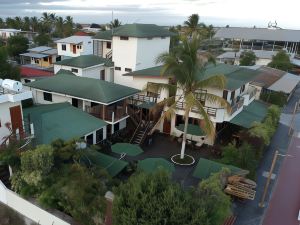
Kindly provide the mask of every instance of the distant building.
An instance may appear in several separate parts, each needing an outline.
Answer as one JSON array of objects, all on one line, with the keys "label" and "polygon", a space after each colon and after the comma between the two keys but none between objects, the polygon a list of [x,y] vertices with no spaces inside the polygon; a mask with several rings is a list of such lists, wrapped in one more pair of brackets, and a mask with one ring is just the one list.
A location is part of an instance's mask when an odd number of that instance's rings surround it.
[{"label": "distant building", "polygon": [[21,32],[21,30],[15,29],[0,29],[0,36],[3,40],[7,40],[9,38],[13,36],[15,36]]},{"label": "distant building", "polygon": [[88,55],[93,54],[93,49],[92,38],[89,36],[71,36],[63,39],[57,40],[56,41],[58,54],[62,59],[66,59],[71,57],[75,57],[83,55]]},{"label": "distant building", "polygon": [[23,84],[28,83],[29,83],[38,79],[40,79],[53,76],[54,75],[53,68],[52,69],[48,69],[37,67],[30,65],[22,65],[20,68],[21,81]]}]

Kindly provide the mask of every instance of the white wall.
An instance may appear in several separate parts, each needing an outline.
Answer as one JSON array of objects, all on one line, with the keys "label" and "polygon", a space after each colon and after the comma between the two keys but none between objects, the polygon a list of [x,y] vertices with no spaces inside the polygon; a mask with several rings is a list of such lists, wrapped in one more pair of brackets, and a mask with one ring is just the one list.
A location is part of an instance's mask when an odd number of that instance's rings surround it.
[{"label": "white wall", "polygon": [[135,76],[137,77],[132,77],[133,81],[131,85],[131,87],[141,90],[145,89],[145,86],[146,88],[148,82],[156,83],[160,83],[167,84],[168,82],[168,78],[163,78],[147,77],[139,77]]},{"label": "white wall", "polygon": [[169,52],[170,38],[170,37],[163,38],[159,37],[157,37],[150,39],[150,40],[146,38],[139,38],[137,42],[137,51],[136,66],[135,70],[139,70],[147,68],[156,66],[157,65],[155,62],[156,58],[162,53],[167,52]]},{"label": "white wall", "polygon": [[[82,43],[77,45],[82,45],[82,48],[80,49],[76,49],[76,54],[73,53],[71,46],[74,44],[64,43],[57,42],[57,45],[58,55],[63,56],[72,57],[76,57],[82,55],[88,55],[93,54],[93,43],[91,37],[83,36],[82,39]],[[66,49],[64,52],[62,49],[62,45],[64,44],[66,45]]]},{"label": "white wall", "polygon": [[36,89],[31,89],[33,93],[33,100],[35,104],[51,104],[55,103],[70,102],[68,103],[72,104],[72,98],[70,97],[60,95],[52,94],[52,102],[48,101],[45,101],[43,95],[43,91],[35,90]]},{"label": "white wall", "polygon": [[19,195],[12,191],[6,188],[4,184],[0,181],[0,201],[4,204],[10,207],[21,214],[35,222],[41,225],[70,225],[70,224],[51,214],[19,196]]}]

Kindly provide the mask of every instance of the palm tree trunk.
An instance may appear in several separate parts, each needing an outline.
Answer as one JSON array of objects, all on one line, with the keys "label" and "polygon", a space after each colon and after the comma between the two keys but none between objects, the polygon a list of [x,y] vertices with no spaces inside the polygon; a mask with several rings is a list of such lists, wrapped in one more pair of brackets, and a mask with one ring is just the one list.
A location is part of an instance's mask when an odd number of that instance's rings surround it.
[{"label": "palm tree trunk", "polygon": [[188,123],[189,115],[189,111],[186,111],[185,116],[184,132],[183,135],[182,147],[181,148],[180,159],[183,159],[185,154],[186,140],[187,133]]}]

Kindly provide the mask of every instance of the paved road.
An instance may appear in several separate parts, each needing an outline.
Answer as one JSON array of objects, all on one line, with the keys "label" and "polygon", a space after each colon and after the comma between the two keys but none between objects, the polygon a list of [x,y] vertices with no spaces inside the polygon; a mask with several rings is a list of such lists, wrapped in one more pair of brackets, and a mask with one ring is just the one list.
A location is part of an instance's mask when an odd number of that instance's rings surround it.
[{"label": "paved road", "polygon": [[278,179],[277,184],[265,216],[263,223],[263,225],[299,225],[299,221],[297,220],[300,207],[300,149],[300,138],[295,136],[294,136],[292,140],[289,148],[287,153],[293,156],[291,157],[285,157]]},{"label": "paved road", "polygon": [[[282,163],[285,159],[282,157],[278,157],[275,168],[273,172],[276,178],[272,180],[269,187],[269,191],[266,197],[266,207],[261,209],[258,205],[262,196],[264,186],[266,182],[266,178],[262,174],[267,171],[269,171],[270,167],[275,151],[278,150],[283,154],[285,154],[287,150],[290,143],[290,138],[288,135],[289,126],[292,118],[292,114],[295,104],[300,98],[300,84],[296,91],[284,109],[281,115],[280,122],[277,130],[272,139],[269,147],[267,148],[263,158],[260,165],[257,170],[257,191],[255,199],[253,201],[239,202],[234,203],[234,212],[238,215],[235,225],[257,225],[262,224],[264,216],[266,215],[266,212],[269,207],[269,203],[271,195],[276,197],[276,194],[272,195],[272,191],[276,185]],[[295,136],[299,135],[300,129],[300,112],[298,112],[295,117],[294,126],[297,130],[295,132]],[[285,223],[277,224],[284,225],[289,225],[291,224]],[[300,193],[300,188],[298,188],[298,192]],[[298,179],[300,183],[300,175]],[[270,224],[273,225],[278,225],[276,224]],[[300,162],[299,165],[300,168]]]}]

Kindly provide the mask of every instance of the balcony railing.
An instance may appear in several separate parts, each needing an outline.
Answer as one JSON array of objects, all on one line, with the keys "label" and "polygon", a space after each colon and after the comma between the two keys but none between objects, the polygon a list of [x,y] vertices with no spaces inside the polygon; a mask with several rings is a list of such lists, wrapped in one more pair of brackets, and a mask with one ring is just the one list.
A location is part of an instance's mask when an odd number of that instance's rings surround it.
[{"label": "balcony railing", "polygon": [[158,100],[159,96],[155,97],[153,96],[149,96],[141,94],[136,94],[132,97],[132,101],[133,100],[141,102],[152,102],[157,103],[157,98]]},{"label": "balcony railing", "polygon": [[[218,108],[216,108],[204,106],[205,107],[203,107],[206,112],[209,116],[216,117]],[[177,102],[176,104],[176,108],[179,109],[183,109],[184,111],[185,107],[185,103],[183,102]],[[193,107],[191,110],[192,112],[199,113],[199,109],[197,107]]]},{"label": "balcony railing", "polygon": [[96,117],[109,122],[114,122],[124,118],[129,115],[128,114],[127,111],[127,107],[119,106],[113,109],[108,107],[105,107],[101,105],[97,105],[99,106],[92,106],[94,107],[86,106],[86,112]]}]

